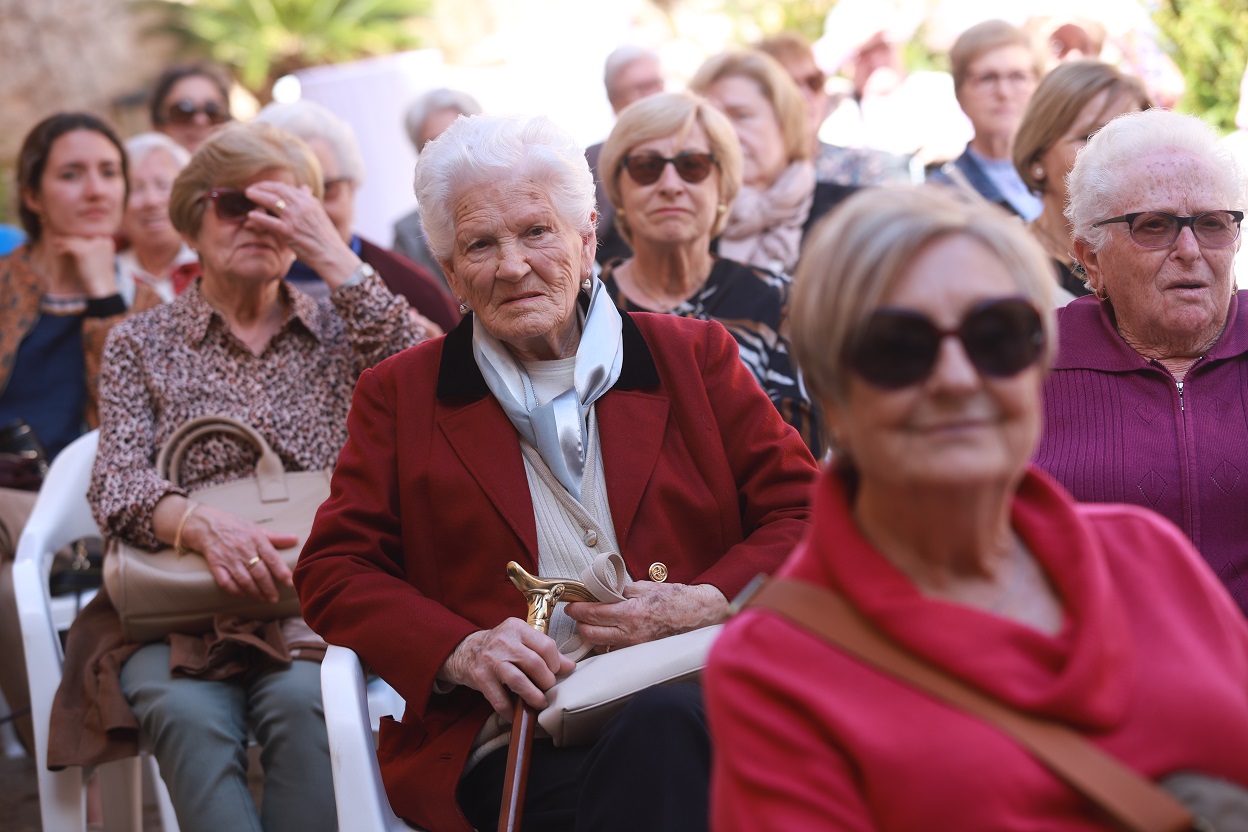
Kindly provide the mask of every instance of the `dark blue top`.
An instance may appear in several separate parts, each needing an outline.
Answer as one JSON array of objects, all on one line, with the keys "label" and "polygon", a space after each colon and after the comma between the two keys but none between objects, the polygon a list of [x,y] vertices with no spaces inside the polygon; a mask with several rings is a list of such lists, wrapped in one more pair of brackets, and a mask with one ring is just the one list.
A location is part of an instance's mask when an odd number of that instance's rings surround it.
[{"label": "dark blue top", "polygon": [[51,459],[62,449],[84,432],[87,398],[82,333],[83,315],[52,315],[43,312],[36,324],[19,345],[8,384],[0,395],[0,425],[21,417],[30,425]]}]

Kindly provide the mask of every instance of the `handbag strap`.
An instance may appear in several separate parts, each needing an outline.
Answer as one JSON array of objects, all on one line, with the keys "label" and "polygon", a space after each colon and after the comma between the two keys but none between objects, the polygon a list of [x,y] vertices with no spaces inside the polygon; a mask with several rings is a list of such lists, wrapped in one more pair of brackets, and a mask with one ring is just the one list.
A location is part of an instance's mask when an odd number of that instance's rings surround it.
[{"label": "handbag strap", "polygon": [[1178,832],[1192,828],[1193,817],[1173,796],[1062,724],[1026,715],[980,692],[903,650],[864,620],[839,593],[804,582],[772,577],[743,606],[770,609],[891,675],[992,724],[1028,749],[1040,762],[1102,808],[1132,832]]},{"label": "handbag strap", "polygon": [[288,499],[284,468],[280,458],[258,431],[248,424],[230,417],[211,415],[194,418],[182,424],[166,441],[158,454],[156,468],[158,475],[177,486],[181,486],[181,465],[187,451],[193,444],[208,435],[222,433],[236,437],[252,445],[261,454],[255,466],[255,477],[262,503],[284,501]]}]

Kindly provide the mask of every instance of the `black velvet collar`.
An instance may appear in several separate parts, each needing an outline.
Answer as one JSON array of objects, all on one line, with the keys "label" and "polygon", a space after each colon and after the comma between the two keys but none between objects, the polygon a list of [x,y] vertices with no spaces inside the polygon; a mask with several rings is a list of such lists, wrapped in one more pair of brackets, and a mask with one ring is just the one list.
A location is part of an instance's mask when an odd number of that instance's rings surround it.
[{"label": "black velvet collar", "polygon": [[[473,315],[469,314],[446,336],[440,361],[437,391],[438,399],[458,398],[478,399],[491,395],[473,355],[472,342]],[[620,376],[612,389],[624,390],[658,386],[660,380],[652,354],[641,332],[629,313],[621,311],[622,325],[623,363]],[[587,304],[587,299],[582,294],[582,305]]]}]

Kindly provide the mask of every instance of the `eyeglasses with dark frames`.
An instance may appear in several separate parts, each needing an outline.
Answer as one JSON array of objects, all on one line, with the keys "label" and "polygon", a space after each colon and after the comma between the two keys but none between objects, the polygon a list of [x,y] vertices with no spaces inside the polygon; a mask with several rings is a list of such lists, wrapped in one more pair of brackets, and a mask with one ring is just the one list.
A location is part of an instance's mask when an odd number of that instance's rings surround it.
[{"label": "eyeglasses with dark frames", "polygon": [[994,378],[1012,377],[1037,362],[1042,354],[1046,339],[1041,315],[1029,301],[1021,297],[1008,297],[988,300],[974,306],[954,330],[941,329],[927,316],[916,311],[884,307],[874,312],[850,343],[846,358],[849,368],[865,382],[880,389],[895,390],[920,383],[931,375],[938,361],[942,342],[947,337],[957,337],[971,363],[982,376]]},{"label": "eyeglasses with dark frames", "polygon": [[224,222],[237,223],[243,222],[252,210],[263,210],[271,216],[278,216],[273,211],[263,208],[247,197],[243,191],[230,188],[216,188],[209,191],[201,198],[205,201],[210,201],[213,205],[215,213],[218,219]]},{"label": "eyeglasses with dark frames", "polygon": [[331,202],[340,195],[340,191],[353,181],[352,177],[346,176],[323,179],[323,202]]},{"label": "eyeglasses with dark frames", "polygon": [[664,157],[654,153],[625,156],[620,165],[639,186],[651,185],[661,177],[667,164],[671,163],[682,180],[690,184],[700,183],[708,177],[712,168],[719,163],[711,153],[689,151],[678,154],[674,157]]},{"label": "eyeglasses with dark frames", "polygon": [[166,111],[166,118],[169,123],[180,125],[191,124],[200,113],[204,114],[211,125],[219,125],[231,119],[228,108],[220,105],[214,101],[208,101],[200,105],[189,99],[182,99],[169,105]]},{"label": "eyeglasses with dark frames", "polygon": [[1245,212],[1233,210],[1216,210],[1189,216],[1180,216],[1158,211],[1136,212],[1110,218],[1093,223],[1094,229],[1109,224],[1123,223],[1127,225],[1130,236],[1136,244],[1146,248],[1163,248],[1174,244],[1184,227],[1190,227],[1198,243],[1209,248],[1221,248],[1231,245],[1238,237]]},{"label": "eyeglasses with dark frames", "polygon": [[800,78],[795,79],[800,86],[804,87],[812,93],[819,93],[824,91],[826,82],[826,77],[824,73],[816,70]]}]

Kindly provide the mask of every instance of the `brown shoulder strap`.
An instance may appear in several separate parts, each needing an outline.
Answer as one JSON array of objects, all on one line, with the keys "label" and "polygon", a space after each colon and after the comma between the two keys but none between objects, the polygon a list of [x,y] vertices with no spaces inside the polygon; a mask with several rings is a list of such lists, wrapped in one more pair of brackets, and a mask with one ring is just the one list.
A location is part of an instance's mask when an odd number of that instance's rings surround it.
[{"label": "brown shoulder strap", "polygon": [[1178,832],[1192,828],[1193,816],[1167,792],[1061,724],[1025,715],[970,687],[903,650],[869,625],[840,594],[800,581],[772,577],[744,605],[772,610],[893,676],[990,723],[1020,743],[1053,772],[1097,804],[1132,832]]}]

